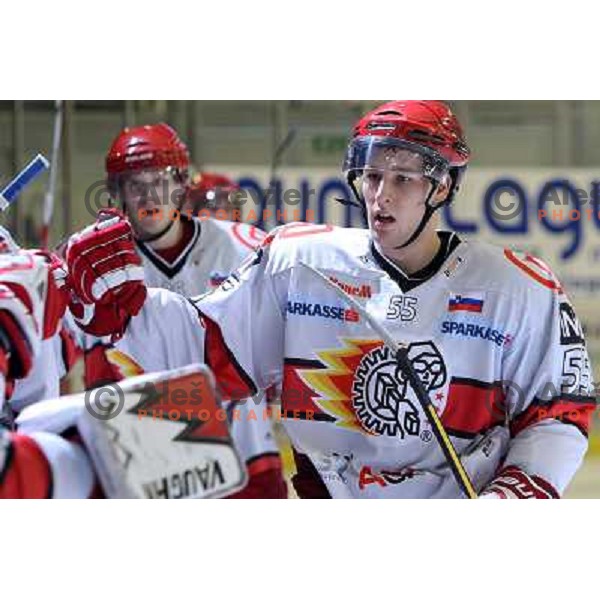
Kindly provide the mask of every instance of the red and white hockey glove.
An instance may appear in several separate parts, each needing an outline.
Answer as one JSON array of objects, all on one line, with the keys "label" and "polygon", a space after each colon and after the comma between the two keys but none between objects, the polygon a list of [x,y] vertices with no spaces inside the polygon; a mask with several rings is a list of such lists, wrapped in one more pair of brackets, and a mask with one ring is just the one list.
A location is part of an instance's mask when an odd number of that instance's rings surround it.
[{"label": "red and white hockey glove", "polygon": [[70,285],[73,292],[69,307],[79,327],[88,333],[99,336],[112,335],[120,335],[124,330],[130,317],[135,315],[142,309],[146,296],[146,287],[144,283],[144,273],[140,258],[136,252],[131,226],[122,213],[115,209],[100,210],[97,222],[70,238],[66,253]]},{"label": "red and white hockey glove", "polygon": [[502,468],[491,482],[486,487],[482,492],[479,497],[483,499],[546,499],[559,498],[559,494],[551,484],[540,477],[530,475],[520,468],[514,465]]}]

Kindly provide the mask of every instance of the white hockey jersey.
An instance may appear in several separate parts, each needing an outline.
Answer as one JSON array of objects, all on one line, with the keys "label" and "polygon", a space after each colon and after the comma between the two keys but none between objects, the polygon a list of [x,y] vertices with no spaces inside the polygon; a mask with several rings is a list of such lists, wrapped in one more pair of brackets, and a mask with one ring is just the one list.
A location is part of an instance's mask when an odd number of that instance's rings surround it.
[{"label": "white hockey jersey", "polygon": [[142,259],[147,286],[171,290],[188,297],[203,294],[216,288],[240,265],[244,258],[260,244],[266,235],[262,230],[244,223],[213,219],[202,219],[192,218],[191,222],[194,228],[192,236],[186,247],[171,264],[166,261],[148,245],[139,241],[135,244]]},{"label": "white hockey jersey", "polygon": [[[214,290],[238,267],[249,253],[256,248],[265,236],[264,232],[246,224],[214,219],[192,219],[193,235],[185,248],[171,264],[167,262],[146,244],[137,242],[138,250],[143,262],[146,284],[151,287],[175,291],[185,296],[196,296]],[[143,316],[144,330],[152,333],[152,340],[140,335],[131,346],[126,340],[115,344],[84,334],[82,342],[86,351],[86,371],[98,374],[95,383],[111,378],[102,367],[107,358],[118,379],[184,366],[194,362],[203,362],[203,343],[197,344],[194,336],[198,335],[198,319],[194,316],[194,327],[178,330],[176,321],[172,323],[162,298],[169,295],[157,289],[151,291],[149,305],[155,307],[154,312],[146,311]],[[231,407],[230,424],[233,439],[246,463],[251,476],[267,469],[280,468],[280,458],[270,419],[248,419],[249,403],[242,402],[239,406]],[[266,398],[255,399],[261,411],[266,410]],[[191,347],[193,351],[181,353],[180,347],[186,349]],[[88,387],[93,383],[88,379]]]},{"label": "white hockey jersey", "polygon": [[[410,357],[479,492],[502,466],[515,465],[539,480],[555,495],[561,495],[581,463],[587,447],[587,434],[595,405],[591,372],[582,329],[568,300],[549,268],[536,258],[485,244],[460,241],[456,235],[440,232],[442,251],[425,271],[408,278],[375,248],[367,230],[337,228],[325,225],[291,224],[268,236],[260,249],[213,294],[195,301],[196,308],[207,318],[197,331],[198,315],[190,302],[172,295],[151,294],[140,315],[133,319],[122,344],[153,344],[153,353],[176,352],[179,360],[196,360],[201,353],[232,396],[240,397],[277,384],[282,385],[281,416],[305,475],[318,476],[319,494],[339,497],[460,497],[461,493],[413,393],[389,349],[340,293],[315,272],[321,273],[360,302],[395,339],[410,344]],[[152,313],[160,312],[167,323],[151,338]]]},{"label": "white hockey jersey", "polygon": [[[60,379],[64,374],[59,358],[61,354],[61,343],[60,336],[57,332],[52,338],[42,341],[40,354],[35,358],[32,370],[27,377],[16,382],[8,403],[4,407],[4,399],[0,400],[0,421],[4,420],[8,423],[12,422],[13,415],[17,414],[27,406],[41,400],[58,397],[60,390]],[[21,249],[6,229],[0,226],[0,253],[16,253]]]},{"label": "white hockey jersey", "polygon": [[[339,497],[460,497],[460,491],[414,395],[389,349],[339,292],[338,287],[351,295],[397,339],[410,345],[410,357],[462,459],[477,491],[481,491],[501,466],[516,466],[538,479],[556,496],[562,493],[580,465],[587,447],[587,436],[595,403],[591,370],[581,326],[560,285],[546,265],[536,258],[485,244],[461,241],[453,234],[441,232],[442,250],[427,269],[408,278],[373,246],[368,231],[299,223],[289,225],[268,236],[260,249],[213,294],[191,301],[166,292],[152,291],[141,313],[134,318],[117,348],[127,356],[144,355],[146,362],[166,368],[204,358],[231,397],[242,398],[275,385],[281,385],[281,413],[266,412],[282,421],[293,443],[301,478],[310,479],[311,494]],[[266,417],[252,407],[252,420]]]},{"label": "white hockey jersey", "polygon": [[15,382],[14,390],[10,399],[10,407],[16,413],[22,411],[25,407],[42,400],[59,397],[60,393],[60,379],[65,374],[61,357],[62,347],[60,335],[56,334],[52,337],[41,342],[40,354],[36,358],[31,371],[26,378]]}]

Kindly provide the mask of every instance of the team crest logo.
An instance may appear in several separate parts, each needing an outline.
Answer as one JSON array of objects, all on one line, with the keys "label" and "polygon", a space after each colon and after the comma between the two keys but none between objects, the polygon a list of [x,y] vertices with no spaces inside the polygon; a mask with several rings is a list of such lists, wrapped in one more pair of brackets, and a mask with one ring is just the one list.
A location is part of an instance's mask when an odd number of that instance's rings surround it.
[{"label": "team crest logo", "polygon": [[[363,427],[374,434],[405,437],[407,435],[420,435],[420,420],[418,411],[412,399],[408,397],[408,382],[394,355],[385,345],[364,356],[357,370],[352,390],[352,401],[353,407]],[[447,379],[446,369],[441,354],[431,342],[410,344],[409,349],[409,359],[428,392],[442,387]]]},{"label": "team crest logo", "polygon": [[[421,422],[417,401],[404,374],[400,368],[394,355],[380,340],[346,340],[346,348],[320,352],[319,356],[327,368],[302,372],[302,377],[321,397],[314,401],[322,410],[335,417],[337,425],[349,429],[366,431],[371,434],[395,437],[416,436],[420,434]],[[447,371],[442,355],[432,342],[418,342],[409,345],[409,359],[428,393],[444,387],[447,381]],[[444,395],[438,393],[432,400],[440,413],[443,409]]]}]

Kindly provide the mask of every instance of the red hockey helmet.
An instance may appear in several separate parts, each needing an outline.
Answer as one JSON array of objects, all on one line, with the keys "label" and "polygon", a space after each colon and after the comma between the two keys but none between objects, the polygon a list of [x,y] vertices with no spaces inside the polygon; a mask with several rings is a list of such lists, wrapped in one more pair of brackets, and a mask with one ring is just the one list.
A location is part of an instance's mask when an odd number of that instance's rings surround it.
[{"label": "red hockey helmet", "polygon": [[423,148],[426,153],[432,152],[441,156],[451,166],[459,167],[467,164],[470,154],[463,135],[462,129],[457,119],[448,106],[440,101],[393,101],[382,105],[366,114],[354,127],[353,138],[374,137],[393,138],[414,144]]},{"label": "red hockey helmet", "polygon": [[[405,150],[421,157],[422,173],[433,184],[426,200],[426,210],[418,227],[402,247],[406,247],[418,237],[435,211],[444,204],[449,204],[456,193],[470,157],[470,151],[467,145],[459,122],[449,107],[441,101],[393,101],[384,104],[369,112],[357,122],[354,128],[352,138],[348,146],[343,166],[343,170],[360,207],[364,209],[364,202],[354,182],[366,168],[387,169],[397,169],[395,155],[397,150]],[[439,184],[447,174],[451,180],[449,192],[443,203],[432,205],[431,200]]]},{"label": "red hockey helmet", "polygon": [[240,189],[239,185],[231,179],[223,174],[204,172],[200,172],[194,176],[188,190],[188,201],[197,207],[218,208],[229,208],[227,201],[231,193]]},{"label": "red hockey helmet", "polygon": [[189,153],[187,148],[173,128],[164,123],[123,129],[113,142],[106,157],[106,171],[109,178],[122,173],[147,169],[160,169],[169,167],[184,171],[189,168]]},{"label": "red hockey helmet", "polygon": [[465,141],[461,126],[455,116],[447,105],[438,101],[393,101],[382,105],[366,114],[354,127],[352,139],[347,150],[343,169],[349,180],[353,178],[369,165],[374,156],[382,149],[391,148],[404,149],[422,156],[424,176],[438,183],[447,172],[452,176],[453,184],[448,200],[454,195],[459,182],[459,175],[466,166],[470,156],[470,151]]}]

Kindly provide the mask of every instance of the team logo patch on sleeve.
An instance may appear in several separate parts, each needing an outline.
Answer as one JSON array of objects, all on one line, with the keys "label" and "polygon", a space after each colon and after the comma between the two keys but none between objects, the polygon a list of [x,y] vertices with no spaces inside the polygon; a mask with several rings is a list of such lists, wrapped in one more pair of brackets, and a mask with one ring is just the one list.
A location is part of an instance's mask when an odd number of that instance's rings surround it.
[{"label": "team logo patch on sleeve", "polygon": [[577,317],[573,308],[568,302],[562,302],[559,307],[560,313],[560,341],[561,345],[581,344],[585,345],[585,341],[583,329],[581,324]]},{"label": "team logo patch on sleeve", "polygon": [[132,357],[121,351],[113,348],[107,349],[106,356],[108,361],[117,371],[123,378],[128,378],[143,374],[144,370]]},{"label": "team logo patch on sleeve", "polygon": [[481,313],[484,305],[484,300],[482,296],[473,294],[466,296],[458,294],[452,294],[448,303],[448,312],[457,312],[461,311],[464,312]]}]

